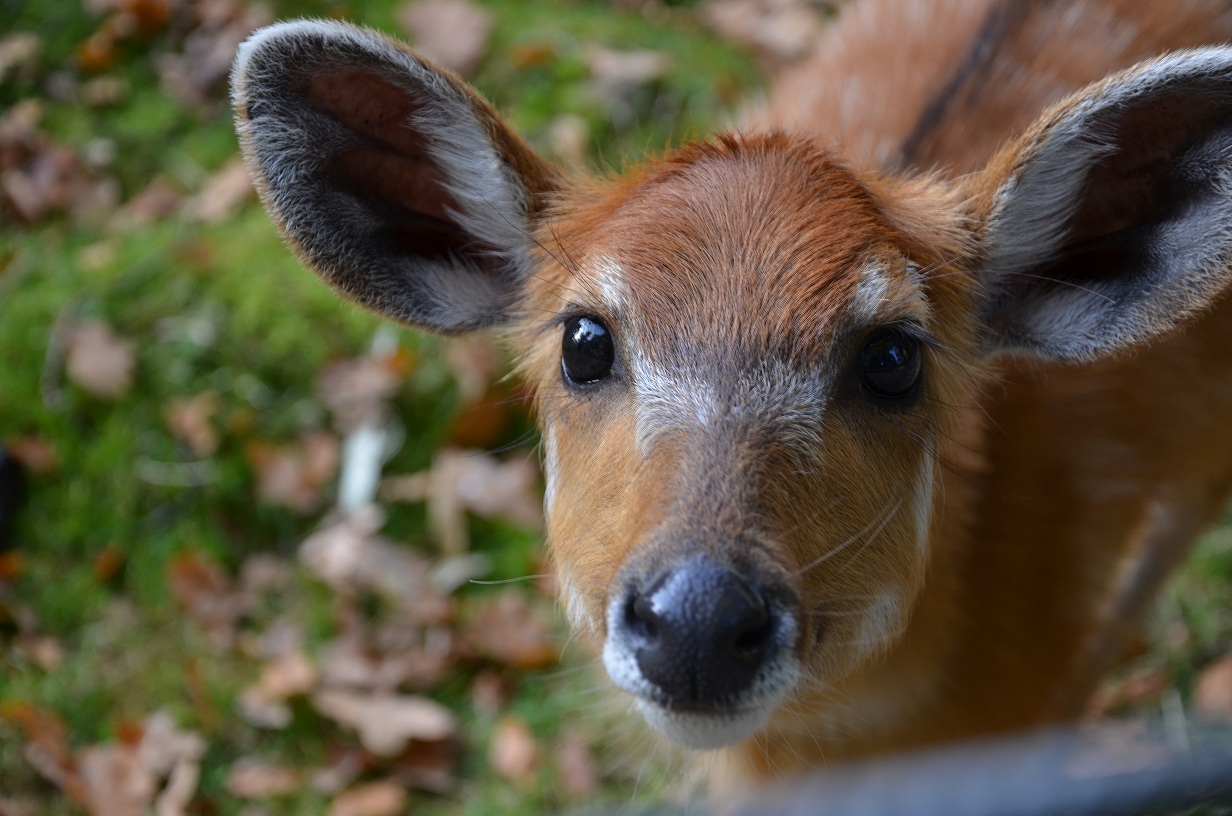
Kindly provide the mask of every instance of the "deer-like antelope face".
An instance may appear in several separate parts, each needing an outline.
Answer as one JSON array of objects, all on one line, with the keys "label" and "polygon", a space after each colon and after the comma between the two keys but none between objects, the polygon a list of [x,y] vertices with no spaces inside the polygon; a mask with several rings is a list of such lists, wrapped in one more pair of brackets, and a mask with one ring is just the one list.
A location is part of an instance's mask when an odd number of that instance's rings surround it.
[{"label": "deer-like antelope face", "polygon": [[296,21],[261,30],[241,47],[233,74],[238,133],[263,200],[305,262],[348,297],[402,321],[449,334],[498,324],[508,329],[536,391],[542,419],[550,544],[570,621],[594,640],[615,683],[635,695],[652,726],[686,746],[717,746],[745,738],[794,693],[837,682],[893,644],[903,631],[926,573],[939,472],[934,450],[992,356],[1009,350],[1061,361],[1090,359],[1166,332],[1224,291],[1232,252],[1232,48],[1170,55],[1108,80],[1057,106],[978,174],[951,183],[857,177],[804,139],[747,136],[689,148],[624,182],[576,183],[536,155],[476,93],[453,76],[378,34],[339,23]]},{"label": "deer-like antelope face", "polygon": [[678,742],[702,748],[730,742],[749,734],[801,683],[830,683],[887,647],[904,627],[927,564],[934,477],[933,447],[941,422],[939,394],[952,390],[956,367],[936,330],[938,319],[923,265],[892,227],[870,188],[822,153],[801,143],[771,137],[687,150],[630,186],[618,186],[540,237],[555,257],[531,284],[535,326],[521,335],[529,346],[527,369],[536,381],[542,424],[549,540],[571,624],[596,640],[614,683],[634,695],[651,723]]}]

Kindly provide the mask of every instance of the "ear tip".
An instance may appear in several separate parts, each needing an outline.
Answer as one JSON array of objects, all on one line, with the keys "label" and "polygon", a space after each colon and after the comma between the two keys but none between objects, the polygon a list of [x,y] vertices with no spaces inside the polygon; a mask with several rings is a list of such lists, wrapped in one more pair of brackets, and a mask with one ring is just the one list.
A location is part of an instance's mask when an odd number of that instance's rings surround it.
[{"label": "ear tip", "polygon": [[232,67],[232,80],[241,79],[249,72],[254,59],[279,59],[287,50],[309,46],[320,48],[331,42],[364,40],[373,43],[383,43],[383,38],[375,32],[346,21],[316,18],[294,18],[273,23],[255,30],[238,46]]}]

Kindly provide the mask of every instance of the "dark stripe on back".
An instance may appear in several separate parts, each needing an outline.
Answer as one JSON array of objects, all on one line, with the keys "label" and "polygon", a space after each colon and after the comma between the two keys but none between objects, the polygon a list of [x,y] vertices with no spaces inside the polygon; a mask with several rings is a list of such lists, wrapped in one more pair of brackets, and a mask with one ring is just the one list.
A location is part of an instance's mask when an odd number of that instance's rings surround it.
[{"label": "dark stripe on back", "polygon": [[899,150],[898,170],[914,169],[926,151],[929,143],[961,97],[980,84],[1004,41],[1011,32],[1021,28],[1032,6],[1048,5],[1048,0],[1000,0],[992,5],[979,31],[948,81],[929,101]]}]

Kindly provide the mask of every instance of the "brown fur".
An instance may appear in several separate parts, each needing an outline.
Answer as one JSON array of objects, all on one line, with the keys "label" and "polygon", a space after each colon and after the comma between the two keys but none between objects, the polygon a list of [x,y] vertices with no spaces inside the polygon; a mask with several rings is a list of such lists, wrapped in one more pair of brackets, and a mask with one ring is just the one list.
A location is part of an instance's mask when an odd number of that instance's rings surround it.
[{"label": "brown fur", "polygon": [[[955,175],[979,169],[1008,137],[1024,131],[1045,108],[1072,92],[1111,73],[1167,51],[1232,40],[1232,8],[1223,0],[1180,0],[1174,3],[1124,0],[854,0],[817,44],[816,55],[777,80],[764,107],[752,116],[757,126],[814,134],[841,147],[844,156],[868,168],[937,167]],[[920,139],[911,161],[904,163],[902,152],[929,107],[958,79],[957,85],[939,121]],[[995,41],[981,43],[989,56],[972,64],[980,29],[999,11],[1012,19]]]},{"label": "brown fur", "polygon": [[[935,402],[966,407],[955,416],[918,418],[914,433],[930,428],[938,434],[941,509],[933,518],[931,559],[906,633],[885,655],[823,690],[802,693],[763,734],[737,750],[715,784],[782,775],[824,762],[1073,718],[1133,633],[1154,590],[1200,530],[1218,515],[1232,480],[1232,437],[1224,421],[1232,412],[1232,308],[1223,307],[1147,350],[1086,366],[1003,362],[995,385],[965,394],[982,377],[973,358],[948,373],[953,384]],[[830,355],[858,259],[894,235],[895,250],[929,265],[963,256],[963,208],[926,182],[853,175],[832,157],[797,141],[775,138],[691,147],[597,194],[588,205],[565,204],[546,241],[603,251],[604,235],[616,236],[640,321],[665,331],[711,332],[711,348],[815,332],[803,353],[821,360]],[[1071,6],[1072,31],[1041,3],[998,55],[991,81],[957,99],[939,130],[920,143],[919,162],[960,171],[981,167],[998,144],[1066,92],[1162,49],[1204,43],[1230,27],[1221,3],[1191,3],[1185,8],[1088,2]],[[958,20],[939,14],[904,40],[886,36],[904,5],[873,0],[833,28],[816,58],[779,84],[759,124],[815,131],[855,159],[890,166],[919,112],[911,103],[935,91],[989,3],[952,1]],[[550,535],[556,559],[568,566],[602,634],[602,610],[614,572],[672,509],[665,493],[699,478],[675,447],[662,450],[647,467],[635,453],[630,405],[574,407],[561,395],[554,347],[545,346],[535,365],[545,422],[561,428],[560,471],[605,475],[598,495],[591,477],[563,487]],[[741,465],[711,460],[704,467],[732,467],[764,493],[718,523],[730,541],[734,530],[778,544],[766,555],[791,574],[886,511],[884,497],[910,488],[885,478],[912,468],[910,447],[888,438],[878,450],[844,445],[846,416],[825,429],[829,466],[810,481],[771,476],[776,451],[748,451]],[[891,542],[908,536],[890,527],[877,547],[862,552],[862,570],[810,571],[797,588],[813,615],[844,611],[842,599],[878,591],[878,574],[911,575]],[[941,273],[928,292],[941,324],[969,319],[973,292]],[[840,93],[800,105],[801,87],[821,76],[855,84],[869,101],[854,113]],[[562,285],[585,299],[584,271],[558,269],[551,283],[535,286],[534,312],[556,310]],[[1134,38],[1112,54],[1101,50],[1100,23],[1110,13],[1135,30]],[[818,652],[815,664],[842,676],[844,658]],[[1000,178],[1018,158],[1007,150],[986,175]],[[747,235],[759,236],[752,271],[740,254]],[[988,206],[991,187],[972,187],[972,212]],[[773,185],[774,211],[759,210],[759,184]],[[813,183],[793,198],[789,179],[798,173]],[[971,348],[962,332],[943,338],[951,349]],[[852,638],[835,617],[826,637]],[[784,531],[802,528],[824,533],[795,540]],[[746,276],[774,279],[740,291]],[[930,58],[914,62],[912,47],[927,47]],[[654,189],[668,179],[675,183],[660,197]],[[808,189],[835,191],[818,201]],[[689,255],[703,244],[706,258]],[[877,104],[878,92],[896,104]]]},{"label": "brown fur", "polygon": [[[1232,312],[1227,298],[1154,343],[1082,364],[991,357],[990,289],[1015,287],[989,278],[1006,208],[1079,103],[1045,110],[1066,94],[1162,50],[1225,38],[1232,24],[1224,3],[1200,0],[1179,3],[865,0],[847,9],[810,62],[781,81],[749,133],[692,145],[615,180],[567,179],[537,158],[483,101],[449,74],[430,90],[472,115],[526,195],[517,217],[535,229],[533,273],[512,283],[509,334],[537,396],[550,475],[548,538],[574,624],[597,647],[603,647],[608,604],[621,574],[649,574],[692,552],[785,589],[799,623],[794,650],[803,678],[763,731],[728,750],[715,788],[755,783],[835,760],[1072,719],[1121,651],[1161,582],[1223,505],[1232,477]],[[371,190],[415,216],[448,222],[447,239],[460,256],[489,239],[450,214],[450,162],[428,154],[431,134],[390,131],[345,102],[349,89],[366,86],[377,113],[421,103],[396,97],[417,92],[376,72],[315,83],[318,105],[338,100],[357,147],[333,157],[348,189]],[[857,359],[869,336],[897,323],[922,336],[925,374],[918,399],[878,404],[860,387]],[[309,263],[350,296],[398,317],[439,329],[476,323],[474,314],[444,306],[426,313],[405,289],[316,256],[290,226],[287,234]],[[561,325],[580,314],[611,326],[618,350],[612,380],[589,389],[567,385],[561,375]],[[1084,359],[1160,333],[1205,308],[1227,278],[1226,268],[1136,317],[1135,330],[1072,356]],[[1119,237],[1106,209],[1141,179],[1130,172],[1130,187],[1102,186],[1059,232],[1081,243]],[[1124,130],[1147,146],[1174,121],[1219,119],[1223,97],[1197,97],[1197,108],[1145,107]],[[259,129],[240,109],[245,148],[266,200],[279,218]],[[1130,150],[1097,162],[1092,188],[1141,155]],[[1129,79],[1121,76],[1088,91],[1088,98]],[[485,274],[486,267],[459,263],[459,274]],[[895,175],[912,164],[936,175]],[[309,38],[292,25],[288,43]]]}]

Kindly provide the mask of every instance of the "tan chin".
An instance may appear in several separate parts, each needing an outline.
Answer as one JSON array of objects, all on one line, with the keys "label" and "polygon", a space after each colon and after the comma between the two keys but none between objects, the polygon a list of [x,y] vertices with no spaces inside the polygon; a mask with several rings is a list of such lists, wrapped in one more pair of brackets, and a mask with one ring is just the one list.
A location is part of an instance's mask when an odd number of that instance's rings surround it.
[{"label": "tan chin", "polygon": [[657,732],[670,741],[687,748],[704,750],[731,746],[749,737],[765,725],[774,709],[773,704],[724,714],[713,714],[673,710],[638,697],[637,706],[648,724]]}]

